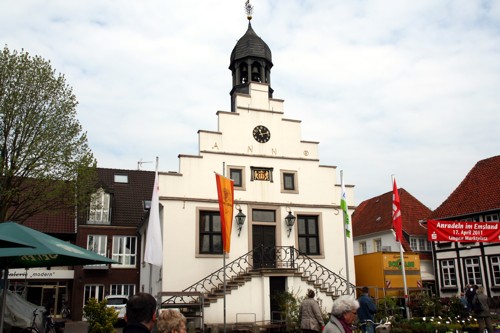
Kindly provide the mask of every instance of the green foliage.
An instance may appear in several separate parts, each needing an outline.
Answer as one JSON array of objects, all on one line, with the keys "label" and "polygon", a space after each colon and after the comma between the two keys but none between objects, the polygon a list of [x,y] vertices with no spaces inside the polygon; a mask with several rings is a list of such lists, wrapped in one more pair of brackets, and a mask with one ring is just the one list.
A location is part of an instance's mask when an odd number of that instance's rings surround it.
[{"label": "green foliage", "polygon": [[402,319],[402,312],[401,308],[398,303],[398,299],[391,297],[384,297],[386,298],[379,299],[377,303],[377,312],[375,316],[375,320],[378,321],[385,318],[390,317],[392,318],[391,321],[398,321]]},{"label": "green foliage", "polygon": [[[300,305],[304,298],[303,296],[298,296],[300,290],[294,293],[287,291],[279,292],[274,295],[273,298],[276,301],[280,308],[281,313],[281,317],[285,319],[286,323],[285,332],[300,332],[300,319],[299,315]],[[326,324],[329,320],[330,316],[329,312],[324,308],[321,309],[324,323]],[[321,308],[322,301],[318,297],[318,302]]]},{"label": "green foliage", "polygon": [[89,324],[88,333],[111,333],[115,332],[114,325],[118,319],[118,315],[115,309],[111,307],[107,307],[107,300],[105,299],[99,303],[95,298],[90,298],[83,309],[83,315],[87,320]]},{"label": "green foliage", "polygon": [[0,55],[0,222],[7,221],[23,222],[30,217],[42,212],[79,207],[78,199],[88,202],[88,195],[94,183],[96,162],[88,145],[86,135],[76,117],[76,98],[71,89],[66,83],[63,74],[56,75],[49,62],[38,56],[31,56],[26,52],[11,51],[5,46]]},{"label": "green foliage", "polygon": [[300,331],[300,322],[299,313],[300,303],[303,298],[300,298],[292,293],[287,291],[276,293],[273,297],[279,306],[281,313],[281,318],[285,318],[286,324],[286,332],[291,332]]},{"label": "green foliage", "polygon": [[442,304],[439,298],[432,297],[426,292],[419,293],[413,294],[412,293],[409,304],[412,316],[420,317],[431,316],[435,316],[441,313],[443,309]]}]

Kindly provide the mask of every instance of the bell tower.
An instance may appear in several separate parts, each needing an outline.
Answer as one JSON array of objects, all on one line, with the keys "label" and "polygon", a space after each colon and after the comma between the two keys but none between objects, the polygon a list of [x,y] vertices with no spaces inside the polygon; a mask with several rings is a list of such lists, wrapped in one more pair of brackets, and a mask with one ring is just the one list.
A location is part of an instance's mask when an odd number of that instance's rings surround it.
[{"label": "bell tower", "polygon": [[271,51],[267,44],[255,33],[251,25],[253,6],[247,0],[245,4],[245,9],[247,14],[247,18],[249,22],[247,31],[237,42],[231,53],[229,69],[232,71],[232,88],[230,92],[231,100],[231,111],[235,113],[235,93],[241,93],[248,94],[250,81],[269,85],[269,97],[272,98],[273,91],[270,85],[270,73],[273,65]]}]

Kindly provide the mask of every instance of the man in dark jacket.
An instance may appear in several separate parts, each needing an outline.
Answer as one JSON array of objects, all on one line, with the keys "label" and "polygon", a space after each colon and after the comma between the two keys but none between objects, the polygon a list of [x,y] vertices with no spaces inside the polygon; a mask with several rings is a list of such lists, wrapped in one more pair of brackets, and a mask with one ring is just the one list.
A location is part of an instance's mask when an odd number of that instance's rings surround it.
[{"label": "man in dark jacket", "polygon": [[123,333],[151,333],[156,321],[156,300],[152,295],[145,293],[137,293],[129,298],[126,308],[126,314],[125,319],[127,323],[123,330]]},{"label": "man in dark jacket", "polygon": [[490,311],[488,303],[488,297],[484,293],[484,287],[481,286],[476,289],[476,295],[474,296],[473,305],[474,313],[479,325],[479,332],[483,333],[486,327],[488,333],[494,333],[491,317]]},{"label": "man in dark jacket", "polygon": [[369,289],[366,287],[362,287],[362,295],[358,299],[360,306],[358,310],[358,318],[360,323],[365,323],[361,327],[363,332],[368,333],[374,333],[374,325],[373,323],[374,319],[374,315],[377,311],[376,306],[369,294]]}]

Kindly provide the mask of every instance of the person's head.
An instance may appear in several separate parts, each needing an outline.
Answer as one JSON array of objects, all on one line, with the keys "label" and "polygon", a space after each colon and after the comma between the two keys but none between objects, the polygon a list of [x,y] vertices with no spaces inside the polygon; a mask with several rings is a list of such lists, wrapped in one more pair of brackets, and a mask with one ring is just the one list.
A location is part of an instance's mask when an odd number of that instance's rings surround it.
[{"label": "person's head", "polygon": [[331,310],[332,315],[340,319],[342,319],[349,325],[353,323],[356,319],[357,315],[357,311],[360,306],[358,301],[351,296],[347,295],[340,296],[333,302],[332,311]]},{"label": "person's head", "polygon": [[159,333],[186,333],[186,319],[183,314],[175,310],[168,309],[160,312],[157,323],[157,328]]},{"label": "person's head", "polygon": [[309,298],[313,298],[315,297],[315,293],[312,289],[308,289],[307,293],[307,297]]},{"label": "person's head", "polygon": [[365,286],[365,287],[362,288],[362,293],[364,294],[368,294],[369,290],[369,288]]},{"label": "person's head", "polygon": [[482,286],[478,286],[476,292],[479,294],[483,294],[484,292],[484,287]]},{"label": "person's head", "polygon": [[156,320],[156,302],[155,298],[151,295],[147,293],[138,293],[129,297],[126,308],[126,320],[128,324],[133,324],[142,323],[151,330],[153,327]]}]

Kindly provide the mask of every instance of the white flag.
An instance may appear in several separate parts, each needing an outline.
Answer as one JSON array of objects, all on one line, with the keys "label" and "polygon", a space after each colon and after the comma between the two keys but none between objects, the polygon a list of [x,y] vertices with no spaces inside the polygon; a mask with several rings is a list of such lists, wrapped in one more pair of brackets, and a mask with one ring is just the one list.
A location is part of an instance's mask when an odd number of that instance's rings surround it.
[{"label": "white flag", "polygon": [[161,233],[160,219],[159,208],[159,190],[158,167],[158,161],[157,164],[154,185],[153,193],[151,202],[149,218],[146,239],[146,244],[144,257],[144,261],[159,267],[161,267],[163,262],[163,255]]}]

